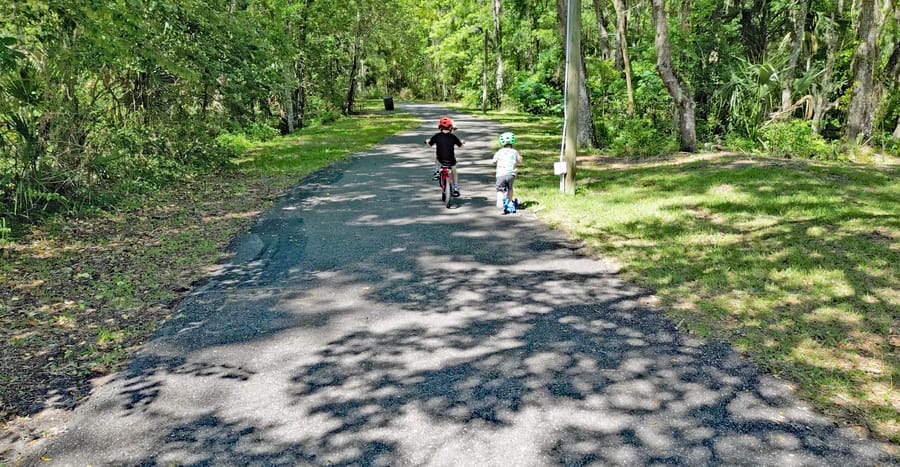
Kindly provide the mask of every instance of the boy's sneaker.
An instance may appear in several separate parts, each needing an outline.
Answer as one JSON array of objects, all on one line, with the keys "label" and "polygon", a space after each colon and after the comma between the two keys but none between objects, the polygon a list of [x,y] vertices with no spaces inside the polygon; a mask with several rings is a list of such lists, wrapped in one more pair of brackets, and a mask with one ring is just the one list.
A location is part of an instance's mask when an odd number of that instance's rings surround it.
[{"label": "boy's sneaker", "polygon": [[432,180],[436,181],[440,179],[440,170],[436,168],[433,174]]},{"label": "boy's sneaker", "polygon": [[452,187],[452,196],[455,197],[459,197],[460,195],[459,187],[458,184],[454,184]]}]

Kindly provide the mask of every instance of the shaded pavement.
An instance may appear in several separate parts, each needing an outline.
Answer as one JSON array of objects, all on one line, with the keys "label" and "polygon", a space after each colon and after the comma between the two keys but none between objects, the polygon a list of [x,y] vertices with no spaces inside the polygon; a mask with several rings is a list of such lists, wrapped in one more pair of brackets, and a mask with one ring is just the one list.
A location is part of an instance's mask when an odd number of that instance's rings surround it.
[{"label": "shaded pavement", "polygon": [[493,206],[492,142],[503,129],[493,122],[451,113],[467,146],[459,150],[462,195],[450,210],[442,206],[437,185],[430,180],[433,150],[421,144],[445,110],[429,105],[401,104],[399,108],[423,117],[423,128],[389,138],[371,151],[309,177],[262,215],[253,229],[233,242],[230,259],[201,287],[179,305],[174,319],[134,357],[127,369],[96,390],[77,411],[64,432],[24,462],[30,465],[641,465],[868,465],[897,463],[876,443],[840,429],[793,397],[787,385],[763,375],[724,345],[685,335],[641,302],[647,293],[618,279],[606,263],[580,255],[577,248],[539,224],[527,210],[503,217]]}]

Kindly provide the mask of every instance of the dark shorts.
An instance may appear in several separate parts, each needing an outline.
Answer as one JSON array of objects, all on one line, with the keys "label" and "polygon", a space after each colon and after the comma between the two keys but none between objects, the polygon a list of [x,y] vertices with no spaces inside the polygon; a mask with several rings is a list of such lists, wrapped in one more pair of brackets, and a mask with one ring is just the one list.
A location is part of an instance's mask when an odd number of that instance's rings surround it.
[{"label": "dark shorts", "polygon": [[516,176],[511,174],[509,175],[500,176],[496,178],[496,192],[503,192],[512,189],[513,184]]}]

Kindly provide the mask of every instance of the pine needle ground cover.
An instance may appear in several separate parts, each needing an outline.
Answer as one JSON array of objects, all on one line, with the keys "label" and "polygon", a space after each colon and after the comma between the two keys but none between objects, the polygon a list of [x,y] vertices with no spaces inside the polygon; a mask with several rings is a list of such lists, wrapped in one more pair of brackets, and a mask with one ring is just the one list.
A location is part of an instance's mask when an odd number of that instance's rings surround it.
[{"label": "pine needle ground cover", "polygon": [[613,159],[594,153],[579,155],[576,196],[559,194],[559,177],[553,175],[552,163],[559,159],[560,125],[520,114],[496,113],[488,116],[504,122],[517,134],[525,162],[516,185],[520,197],[538,217],[584,243],[592,253],[616,260],[625,278],[653,290],[661,310],[683,329],[708,338],[727,341],[766,371],[795,383],[801,395],[840,420],[900,443],[900,191],[900,166],[831,164],[724,153],[681,155],[643,159]]},{"label": "pine needle ground cover", "polygon": [[[0,421],[17,421],[45,410],[71,408],[91,390],[91,380],[120,368],[131,350],[145,341],[167,318],[173,304],[220,261],[229,242],[253,223],[260,212],[289,187],[314,170],[368,148],[392,134],[417,126],[418,122],[407,115],[369,112],[263,143],[235,161],[236,170],[195,177],[154,192],[133,196],[92,216],[76,219],[57,219],[35,227],[28,237],[0,243]],[[12,423],[0,439],[41,435],[24,433],[23,424]]]}]

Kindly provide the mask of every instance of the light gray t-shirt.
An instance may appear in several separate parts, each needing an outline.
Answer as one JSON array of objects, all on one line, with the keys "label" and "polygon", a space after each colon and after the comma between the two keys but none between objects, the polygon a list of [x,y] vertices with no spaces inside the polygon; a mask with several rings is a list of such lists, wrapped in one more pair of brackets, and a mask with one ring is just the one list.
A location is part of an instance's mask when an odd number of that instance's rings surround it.
[{"label": "light gray t-shirt", "polygon": [[522,161],[521,155],[514,149],[504,147],[497,151],[493,157],[492,161],[496,164],[496,176],[499,177],[507,175],[516,175],[516,165]]}]

